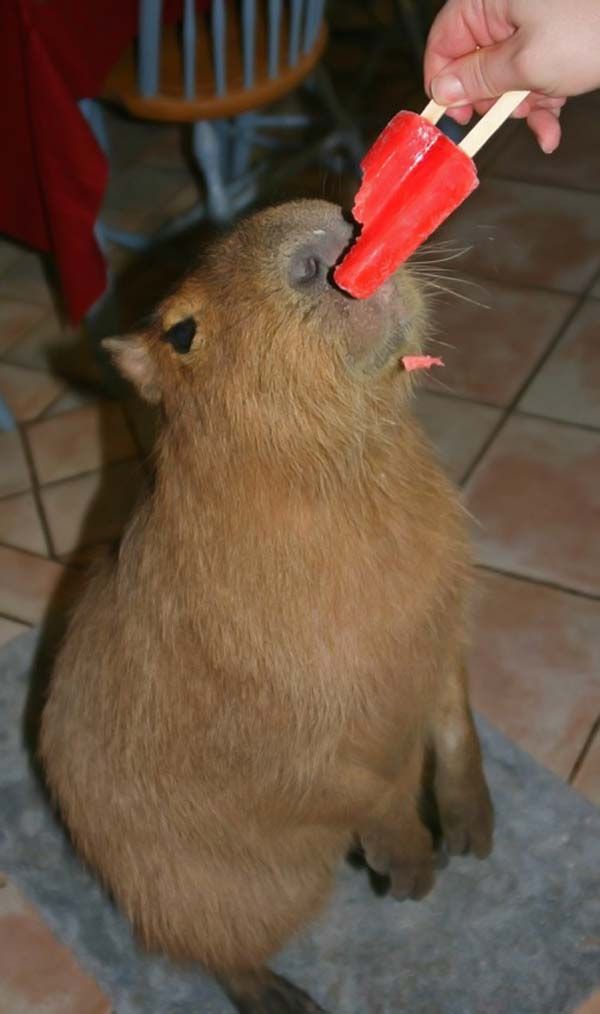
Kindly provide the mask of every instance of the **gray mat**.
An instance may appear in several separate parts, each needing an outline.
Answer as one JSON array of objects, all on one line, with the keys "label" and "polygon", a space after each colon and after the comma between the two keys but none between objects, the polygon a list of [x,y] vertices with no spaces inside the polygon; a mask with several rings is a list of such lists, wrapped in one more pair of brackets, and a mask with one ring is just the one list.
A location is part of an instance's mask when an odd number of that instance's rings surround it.
[{"label": "gray mat", "polygon": [[[600,813],[482,722],[487,769],[497,812],[498,827],[494,857],[483,864],[468,858],[454,860],[442,874],[432,895],[422,903],[400,903],[373,895],[364,872],[341,869],[337,893],[322,920],[278,958],[275,966],[310,991],[333,1014],[567,1014],[600,985]],[[215,985],[196,970],[178,968],[163,959],[140,953],[127,926],[74,855],[50,811],[23,746],[23,713],[35,643],[35,635],[27,634],[0,652],[0,788],[1,794],[0,869],[12,876],[43,914],[49,924],[111,996],[116,1014],[229,1014],[230,1007]]]}]

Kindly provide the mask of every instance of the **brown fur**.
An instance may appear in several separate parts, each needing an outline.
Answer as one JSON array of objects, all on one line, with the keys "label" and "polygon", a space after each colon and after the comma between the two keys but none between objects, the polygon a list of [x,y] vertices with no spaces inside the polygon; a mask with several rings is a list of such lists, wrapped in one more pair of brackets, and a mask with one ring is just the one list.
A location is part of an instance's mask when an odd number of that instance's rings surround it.
[{"label": "brown fur", "polygon": [[[165,422],[157,453],[155,486],[126,529],[117,563],[106,562],[87,586],[56,665],[42,724],[41,753],[50,783],[78,848],[104,881],[150,947],[198,961],[225,980],[241,1010],[317,1010],[299,1001],[266,1000],[264,961],[325,904],[339,861],[358,834],[372,868],[390,874],[396,895],[422,896],[433,883],[432,839],[416,812],[425,751],[434,751],[437,801],[449,851],[487,853],[491,839],[491,810],[467,698],[463,661],[470,566],[461,508],[410,413],[411,378],[398,367],[400,354],[420,352],[425,325],[421,295],[406,269],[368,302],[354,302],[326,282],[291,288],[288,272],[296,251],[316,247],[329,268],[349,239],[338,209],[320,202],[302,202],[258,214],[219,242],[158,313],[147,334],[111,343],[116,360],[147,396],[163,403]],[[179,355],[163,338],[168,327],[192,315],[198,330],[189,354]]]}]

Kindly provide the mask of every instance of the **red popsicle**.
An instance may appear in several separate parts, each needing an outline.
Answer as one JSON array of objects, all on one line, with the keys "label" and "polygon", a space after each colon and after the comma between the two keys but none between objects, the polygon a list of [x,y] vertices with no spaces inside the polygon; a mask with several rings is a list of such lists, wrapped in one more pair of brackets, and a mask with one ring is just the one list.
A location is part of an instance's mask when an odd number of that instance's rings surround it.
[{"label": "red popsicle", "polygon": [[352,213],[363,226],[360,235],[334,273],[336,284],[357,298],[365,298],[371,295],[465,199],[479,185],[474,161],[429,121],[413,112],[400,112],[389,123],[362,161],[363,178]]}]

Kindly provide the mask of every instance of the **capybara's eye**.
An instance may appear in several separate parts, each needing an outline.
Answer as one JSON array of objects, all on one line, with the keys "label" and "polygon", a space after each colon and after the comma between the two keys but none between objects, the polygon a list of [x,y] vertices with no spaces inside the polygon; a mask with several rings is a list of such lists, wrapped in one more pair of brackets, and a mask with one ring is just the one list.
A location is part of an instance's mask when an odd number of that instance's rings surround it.
[{"label": "capybara's eye", "polygon": [[197,330],[197,324],[192,316],[178,322],[166,331],[163,336],[163,340],[169,343],[178,353],[183,354],[188,353]]}]

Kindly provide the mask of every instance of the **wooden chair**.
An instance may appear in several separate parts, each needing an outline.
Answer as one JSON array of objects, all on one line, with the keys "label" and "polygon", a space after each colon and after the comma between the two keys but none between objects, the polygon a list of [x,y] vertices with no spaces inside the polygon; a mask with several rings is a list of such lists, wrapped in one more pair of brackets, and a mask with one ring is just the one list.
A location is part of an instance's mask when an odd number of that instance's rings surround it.
[{"label": "wooden chair", "polygon": [[[182,23],[169,26],[162,24],[162,0],[140,0],[139,39],[121,57],[106,81],[101,98],[119,105],[136,118],[191,125],[192,149],[205,181],[205,199],[150,238],[102,226],[103,238],[140,250],[206,217],[216,222],[230,219],[255,199],[266,176],[273,184],[273,159],[263,154],[289,149],[293,156],[278,161],[277,176],[292,172],[312,160],[348,159],[355,168],[363,152],[358,131],[339,104],[324,69],[318,66],[328,37],[324,16],[325,0],[212,0],[209,14],[198,13],[194,0],[184,0]],[[291,113],[264,110],[301,86],[311,90],[312,111]],[[297,131],[314,127],[318,140],[299,149],[282,142],[281,131]],[[85,102],[82,106],[100,142],[106,144],[97,103]],[[252,157],[257,150],[263,152],[259,159]]]}]

